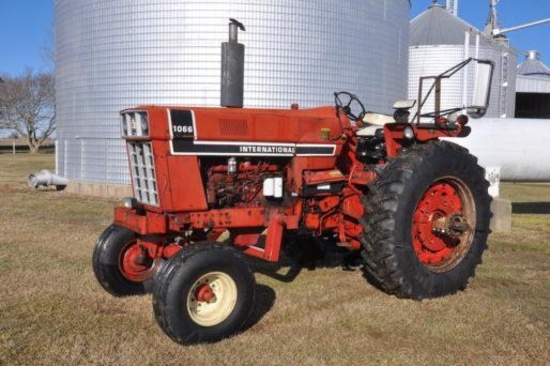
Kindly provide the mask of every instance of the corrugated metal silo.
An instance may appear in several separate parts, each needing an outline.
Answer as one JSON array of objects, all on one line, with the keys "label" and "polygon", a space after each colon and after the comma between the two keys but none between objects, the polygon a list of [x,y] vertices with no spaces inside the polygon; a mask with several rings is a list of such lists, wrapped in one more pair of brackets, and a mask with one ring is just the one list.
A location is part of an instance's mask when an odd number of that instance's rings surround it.
[{"label": "corrugated metal silo", "polygon": [[519,93],[541,93],[550,94],[550,70],[541,60],[541,54],[537,51],[528,51],[525,61],[518,66],[517,75],[517,87],[516,91]]},{"label": "corrugated metal silo", "polygon": [[[417,100],[418,94],[419,76],[436,76],[469,57],[476,57],[476,35],[479,34],[479,41],[478,58],[491,60],[495,62],[495,68],[491,90],[490,104],[486,117],[514,117],[515,105],[516,56],[513,50],[506,45],[492,40],[469,24],[448,12],[439,5],[433,4],[428,10],[411,21],[409,57],[409,98]],[[469,67],[466,85],[466,99],[463,98],[464,92],[464,70],[458,73],[450,79],[442,81],[442,109],[448,109],[462,106],[470,102],[474,83],[474,76],[473,67]],[[433,99],[429,99],[423,108],[423,112],[430,112],[434,110]],[[470,34],[470,41],[466,52],[466,31]]]},{"label": "corrugated metal silo", "polygon": [[536,51],[528,51],[526,59],[522,64],[518,66],[516,84],[516,117],[521,118],[529,118],[550,119],[550,69],[541,61],[540,53]]},{"label": "corrugated metal silo", "polygon": [[351,0],[343,2],[328,0],[295,1],[223,0],[198,1],[182,0],[55,0],[57,62],[58,173],[72,180],[105,183],[129,183],[129,177],[124,146],[120,138],[118,110],[139,104],[219,106],[220,80],[220,43],[227,40],[227,18],[235,18],[244,23],[248,30],[239,37],[246,47],[245,82],[245,107],[289,107],[292,102],[308,107],[333,103],[332,92],[344,89],[360,95],[370,110],[388,111],[388,105],[406,96],[410,0]]}]

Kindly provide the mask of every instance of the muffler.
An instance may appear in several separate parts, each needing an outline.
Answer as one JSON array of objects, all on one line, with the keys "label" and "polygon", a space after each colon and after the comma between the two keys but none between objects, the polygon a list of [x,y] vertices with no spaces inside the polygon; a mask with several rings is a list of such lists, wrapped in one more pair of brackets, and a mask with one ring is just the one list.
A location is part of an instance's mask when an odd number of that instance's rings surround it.
[{"label": "muffler", "polygon": [[245,31],[244,25],[235,19],[230,18],[229,29],[229,42],[223,42],[221,49],[222,54],[221,67],[221,98],[220,103],[222,107],[230,107],[243,108],[244,80],[244,66],[245,46],[238,42],[238,30]]}]

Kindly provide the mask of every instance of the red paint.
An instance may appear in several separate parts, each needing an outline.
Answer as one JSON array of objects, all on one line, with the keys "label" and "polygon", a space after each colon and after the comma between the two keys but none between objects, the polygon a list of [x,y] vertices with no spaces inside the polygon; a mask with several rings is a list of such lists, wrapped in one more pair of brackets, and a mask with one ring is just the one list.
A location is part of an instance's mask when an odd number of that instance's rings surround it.
[{"label": "red paint", "polygon": [[163,234],[167,233],[166,220],[166,216],[163,214],[158,214],[155,212],[147,211],[143,214],[136,213],[138,212],[121,206],[114,209],[114,223],[120,226],[126,227],[140,234]]},{"label": "red paint", "polygon": [[[394,123],[384,125],[384,134],[386,142],[388,156],[392,157],[397,155],[400,148],[407,145],[408,141],[404,136],[404,131],[406,127],[411,127],[414,132],[416,141],[425,142],[443,137],[465,137],[469,134],[469,130],[459,123],[452,129],[448,128],[442,128],[442,123],[428,124],[403,124]],[[440,116],[438,121],[440,121],[441,117]]]},{"label": "red paint", "polygon": [[129,245],[121,254],[121,262],[119,266],[124,277],[133,282],[142,282],[153,277],[154,273],[151,269],[153,263],[151,258],[147,254],[147,250],[141,246],[136,242]]},{"label": "red paint", "polygon": [[212,301],[215,297],[215,295],[210,285],[206,284],[202,284],[196,289],[195,293],[195,297],[197,301],[202,302],[208,302]]},{"label": "red paint", "polygon": [[437,234],[435,230],[438,225],[438,220],[442,221],[453,215],[458,214],[462,212],[462,204],[458,193],[452,185],[443,181],[435,183],[425,193],[418,204],[413,217],[412,236],[413,234],[413,247],[421,263],[432,265],[444,262],[449,256],[453,255],[456,242],[450,238]]},{"label": "red paint", "polygon": [[[280,110],[225,108],[179,108],[152,106],[143,106],[136,109],[149,113],[149,137],[125,137],[134,141],[151,141],[159,206],[142,205],[137,211],[121,207],[115,209],[114,220],[116,224],[134,230],[140,237],[140,245],[126,252],[121,265],[129,277],[138,276],[144,271],[144,249],[147,258],[168,258],[176,254],[182,246],[204,240],[215,240],[229,230],[231,244],[241,247],[246,254],[273,262],[279,259],[282,238],[285,231],[301,229],[312,235],[337,234],[340,246],[359,251],[362,228],[358,221],[366,213],[362,199],[370,184],[377,180],[376,161],[368,165],[356,160],[358,138],[354,133],[359,129],[332,107]],[[222,141],[235,144],[260,142],[335,146],[334,156],[254,157],[238,156],[235,173],[228,169],[228,156],[175,155],[171,152],[169,116],[169,110],[191,110],[194,116],[194,140],[212,143]],[[430,225],[440,216],[447,216],[461,210],[459,201],[448,201],[449,208],[440,208],[449,198],[444,198],[441,192],[453,193],[445,185],[441,184],[428,191],[440,196],[436,201],[422,200],[415,216],[415,248],[421,261],[430,262],[452,253],[452,248],[432,233]],[[409,125],[414,131],[417,143],[421,143],[444,136],[461,136],[467,133],[464,120],[451,129],[446,128],[445,120],[436,125],[388,124],[384,128],[387,157],[393,157],[399,154],[401,148],[411,143],[404,136],[404,129]],[[263,197],[263,182],[272,177],[284,178],[284,198]],[[189,236],[189,232],[203,234],[198,237]],[[383,158],[377,163],[386,164]]]}]

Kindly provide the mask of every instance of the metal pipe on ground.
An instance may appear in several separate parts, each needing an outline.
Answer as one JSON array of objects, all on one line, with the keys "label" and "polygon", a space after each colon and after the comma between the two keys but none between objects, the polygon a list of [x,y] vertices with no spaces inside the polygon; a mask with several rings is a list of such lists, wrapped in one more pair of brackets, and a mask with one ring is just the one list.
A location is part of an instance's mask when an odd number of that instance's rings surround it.
[{"label": "metal pipe on ground", "polygon": [[54,174],[47,170],[43,170],[29,174],[28,179],[27,177],[27,182],[29,186],[36,189],[40,186],[55,186],[57,190],[63,190],[68,184],[68,180],[55,174]]}]

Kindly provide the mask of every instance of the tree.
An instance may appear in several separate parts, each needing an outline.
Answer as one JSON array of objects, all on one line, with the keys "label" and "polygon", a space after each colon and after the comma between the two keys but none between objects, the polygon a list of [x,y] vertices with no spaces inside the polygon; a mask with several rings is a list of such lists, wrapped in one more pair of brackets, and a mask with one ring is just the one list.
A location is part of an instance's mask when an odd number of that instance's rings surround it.
[{"label": "tree", "polygon": [[14,140],[20,139],[20,136],[18,132],[17,131],[13,131],[9,134],[8,138],[11,139],[16,139]]},{"label": "tree", "polygon": [[26,140],[31,153],[37,153],[41,145],[55,130],[55,100],[54,75],[50,73],[35,73],[31,70],[27,70],[20,76],[15,77],[7,76],[2,76],[3,81],[0,85],[0,128],[10,130],[17,133]]}]

